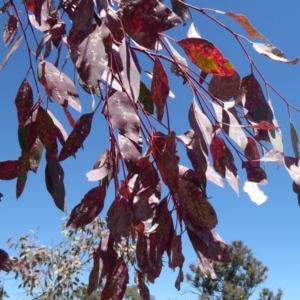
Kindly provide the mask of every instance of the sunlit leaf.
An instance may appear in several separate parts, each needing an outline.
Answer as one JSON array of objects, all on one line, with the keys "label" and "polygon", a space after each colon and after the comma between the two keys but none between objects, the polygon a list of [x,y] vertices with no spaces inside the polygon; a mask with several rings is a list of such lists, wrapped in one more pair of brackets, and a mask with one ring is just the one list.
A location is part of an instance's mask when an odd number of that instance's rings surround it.
[{"label": "sunlit leaf", "polygon": [[156,107],[157,118],[159,122],[161,122],[163,117],[165,104],[170,91],[168,78],[163,66],[159,58],[157,57],[156,57],[153,70],[153,77],[151,87],[151,97]]},{"label": "sunlit leaf", "polygon": [[212,43],[204,39],[198,38],[186,38],[177,42],[185,51],[190,60],[195,64],[203,71],[206,73],[211,74],[222,76],[229,76],[237,73],[234,67]]},{"label": "sunlit leaf", "polygon": [[285,54],[280,50],[274,46],[270,44],[256,43],[252,43],[254,49],[259,53],[273,60],[290,64],[294,65],[298,63],[299,59],[298,57],[292,60],[288,60]]},{"label": "sunlit leaf", "polygon": [[188,30],[187,37],[190,38],[201,38],[201,36],[198,30],[195,26],[193,22],[192,22]]},{"label": "sunlit leaf", "polygon": [[52,64],[46,61],[40,61],[38,68],[38,78],[48,95],[54,99],[60,104],[67,107],[69,105],[81,113],[81,108],[79,96],[76,88],[74,84],[70,78],[58,69]]},{"label": "sunlit leaf", "polygon": [[80,117],[76,123],[74,128],[70,135],[69,135],[62,148],[59,155],[59,161],[63,161],[64,160],[70,156],[75,154],[83,144],[83,143],[89,134],[91,129],[92,120],[94,115],[93,111],[92,113],[88,113],[84,114]]},{"label": "sunlit leaf", "polygon": [[244,192],[248,193],[249,196],[252,201],[258,205],[260,205],[264,203],[267,199],[267,196],[258,188],[258,184],[254,182],[246,181],[243,188]]},{"label": "sunlit leaf", "polygon": [[227,12],[226,14],[238,22],[246,31],[251,37],[258,38],[266,39],[265,37],[256,30],[250,22],[245,16],[240,14],[236,14],[232,12]]},{"label": "sunlit leaf", "polygon": [[73,209],[70,215],[70,219],[68,221],[66,226],[72,228],[79,228],[86,225],[90,223],[99,215],[103,208],[106,194],[106,187],[105,185],[93,188],[86,193],[82,199],[80,204],[76,205]]}]

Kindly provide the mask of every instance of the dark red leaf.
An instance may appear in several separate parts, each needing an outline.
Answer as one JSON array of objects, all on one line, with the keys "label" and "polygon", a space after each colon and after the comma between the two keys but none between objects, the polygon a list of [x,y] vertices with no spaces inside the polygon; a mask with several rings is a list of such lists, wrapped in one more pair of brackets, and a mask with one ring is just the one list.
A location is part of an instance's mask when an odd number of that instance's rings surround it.
[{"label": "dark red leaf", "polygon": [[[80,80],[82,81],[83,87],[88,93],[96,93],[100,96],[100,80],[103,72],[107,70],[108,56],[105,50],[105,46],[104,42],[111,37],[109,31],[105,25],[99,26],[95,26],[95,28],[80,44],[75,41],[70,42],[70,55],[78,73]],[[107,77],[106,74],[104,79],[105,81]]]},{"label": "dark red leaf", "polygon": [[250,74],[242,79],[241,86],[246,92],[246,102],[241,104],[248,110],[246,117],[251,121],[258,123],[261,121],[266,121],[272,124],[273,118],[273,113],[269,105],[265,99],[263,92],[259,83],[253,74]]},{"label": "dark red leaf", "polygon": [[[41,26],[42,22],[41,24],[42,16],[41,17],[42,10],[43,4],[44,4],[46,0],[35,0],[34,3],[34,12],[35,18],[39,25]],[[48,4],[48,1],[47,2]]]},{"label": "dark red leaf", "polygon": [[106,282],[101,295],[101,299],[104,300],[122,300],[126,290],[126,287],[129,281],[128,267],[123,258],[124,257],[120,257],[117,261],[113,272],[108,278]]},{"label": "dark red leaf", "polygon": [[298,204],[300,207],[300,186],[298,185],[297,185],[294,181],[292,186],[293,188],[293,192],[297,194]]},{"label": "dark red leaf", "polygon": [[148,288],[146,284],[145,283],[144,275],[139,271],[137,270],[135,270],[135,282],[138,286],[139,293],[143,300],[150,300],[150,293]]},{"label": "dark red leaf", "polygon": [[259,166],[255,167],[250,163],[249,165],[247,161],[246,163],[243,164],[243,166],[246,170],[247,174],[247,180],[252,182],[261,183],[261,182],[266,180],[267,178],[267,176],[264,170],[260,167]]},{"label": "dark red leaf", "polygon": [[25,186],[27,179],[27,174],[30,169],[30,162],[29,153],[23,152],[22,151],[22,156],[19,158],[18,163],[18,173],[16,187],[16,195],[17,199],[20,197],[25,187]]},{"label": "dark red leaf", "polygon": [[69,77],[59,70],[52,64],[46,61],[40,61],[38,68],[38,78],[48,95],[58,102],[60,104],[67,107],[69,105],[81,113],[81,108],[79,96],[76,88],[73,82]]},{"label": "dark red leaf", "polygon": [[182,253],[182,248],[181,235],[178,235],[173,237],[172,245],[171,250],[171,254],[169,258],[169,267],[173,269],[174,269],[177,267],[182,268],[185,258]]},{"label": "dark red leaf", "polygon": [[194,225],[188,222],[187,229],[188,235],[191,241],[194,248],[200,252],[207,258],[216,261],[227,263],[231,261],[227,245],[225,243],[217,233],[215,230],[211,230],[206,228],[202,228]]},{"label": "dark red leaf", "polygon": [[164,112],[164,108],[170,91],[168,78],[163,66],[159,58],[157,57],[156,57],[153,70],[153,75],[151,87],[151,97],[156,107],[157,118],[159,122],[161,122],[163,117]]},{"label": "dark red leaf", "polygon": [[244,152],[246,156],[246,157],[249,161],[249,164],[254,167],[259,167],[260,163],[259,159],[260,159],[259,151],[258,150],[256,143],[254,139],[250,137],[247,137],[248,141],[247,145],[245,148]]},{"label": "dark red leaf", "polygon": [[135,103],[128,97],[126,93],[117,91],[108,98],[107,105],[106,113],[110,120],[113,126],[119,129],[123,135],[132,140],[133,142],[138,143],[140,138],[139,134],[140,128],[140,121],[135,107]]},{"label": "dark red leaf", "polygon": [[7,11],[11,4],[11,1],[7,1],[0,9],[1,14],[2,13],[5,13]]},{"label": "dark red leaf", "polygon": [[[118,17],[112,10],[108,10],[106,15],[108,22],[104,24],[109,28],[109,29],[112,33],[114,39],[117,43],[121,44],[123,40],[125,32],[124,31],[122,23]],[[98,2],[100,0],[96,1]]]},{"label": "dark red leaf", "polygon": [[70,156],[75,154],[83,144],[83,143],[89,134],[91,129],[92,120],[94,115],[93,111],[92,113],[83,114],[77,121],[73,130],[65,142],[62,149],[61,150],[58,158],[59,162],[64,160]]},{"label": "dark red leaf", "polygon": [[90,223],[99,215],[103,208],[106,194],[106,186],[103,185],[93,188],[86,193],[81,201],[81,203],[75,206],[72,211],[70,215],[70,219],[68,221],[66,226],[73,228],[78,228],[86,225]]},{"label": "dark red leaf", "polygon": [[47,151],[48,155],[52,157],[57,158],[58,154],[58,147],[56,137],[56,127],[50,115],[40,106],[39,107],[36,119],[36,128],[39,137],[44,146]]},{"label": "dark red leaf", "polygon": [[216,98],[224,101],[228,101],[233,97],[235,96],[240,87],[240,78],[239,74],[234,74],[232,75],[227,77],[214,75],[212,77],[209,84],[208,89],[212,96]]},{"label": "dark red leaf", "polygon": [[186,38],[177,42],[184,50],[191,61],[199,67],[203,71],[206,73],[211,74],[222,76],[228,76],[232,75],[237,74],[237,72],[232,64],[225,58],[224,58],[222,53],[210,42],[204,39],[198,38]]},{"label": "dark red leaf", "polygon": [[155,279],[159,277],[162,269],[163,264],[162,257],[157,250],[157,241],[156,236],[157,238],[157,234],[156,232],[152,232],[149,236],[150,246],[148,251],[149,255],[149,263],[151,267],[150,268],[147,273],[147,279],[152,283],[154,283]]},{"label": "dark red leaf", "polygon": [[157,132],[156,131],[152,137],[152,154],[155,160],[162,178],[163,182],[169,187],[170,191],[173,196],[176,194],[178,187],[178,179],[179,171],[176,154],[175,133],[172,131],[167,135]]},{"label": "dark red leaf", "polygon": [[7,160],[9,161],[4,161],[0,162],[0,179],[3,180],[11,180],[18,177],[18,161],[16,160]]},{"label": "dark red leaf", "polygon": [[33,94],[31,86],[26,77],[19,88],[17,95],[15,99],[15,104],[17,108],[18,119],[19,123],[19,127],[22,127],[30,116],[30,112],[33,105]]},{"label": "dark red leaf", "polygon": [[107,227],[108,227],[110,231],[112,236],[117,243],[119,243],[127,239],[129,235],[131,226],[132,219],[133,215],[128,201],[127,199],[121,196],[121,197],[116,199],[112,204],[109,209],[107,213]]},{"label": "dark red leaf", "polygon": [[180,288],[180,283],[182,283],[184,279],[184,277],[183,273],[182,268],[180,268],[177,278],[175,282],[175,287],[179,292]]},{"label": "dark red leaf", "polygon": [[67,140],[68,136],[63,126],[50,111],[51,110],[47,110],[48,113],[52,119],[52,120],[55,125],[56,129],[56,133],[57,137],[62,145],[64,145],[65,141]]},{"label": "dark red leaf", "polygon": [[12,265],[12,263],[8,254],[4,250],[0,249],[0,270],[4,270],[2,271],[7,272],[11,271]]},{"label": "dark red leaf", "polygon": [[56,158],[51,157],[47,159],[47,162],[45,170],[45,178],[46,186],[48,191],[52,197],[56,206],[61,210],[64,212],[66,211],[65,196],[64,176],[64,172],[63,169],[59,163]]},{"label": "dark red leaf", "polygon": [[9,15],[9,16],[4,26],[3,37],[4,42],[5,46],[10,46],[17,32],[18,24],[18,19],[17,17],[13,15]]},{"label": "dark red leaf", "polygon": [[180,207],[184,219],[188,218],[190,220],[197,226],[209,228],[213,228],[217,225],[218,221],[216,213],[212,206],[204,195],[198,187],[190,181],[182,179],[179,179],[179,184],[178,195]]}]

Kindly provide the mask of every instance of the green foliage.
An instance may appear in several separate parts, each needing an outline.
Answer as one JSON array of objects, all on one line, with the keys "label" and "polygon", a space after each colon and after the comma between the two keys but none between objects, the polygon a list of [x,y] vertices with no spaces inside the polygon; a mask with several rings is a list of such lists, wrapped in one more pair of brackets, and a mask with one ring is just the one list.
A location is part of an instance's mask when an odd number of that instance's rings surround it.
[{"label": "green foliage", "polygon": [[[268,268],[262,264],[262,262],[256,259],[251,249],[244,245],[242,241],[233,241],[229,246],[229,251],[231,259],[231,262],[227,263],[222,263],[214,262],[215,279],[208,274],[203,273],[196,264],[191,264],[190,267],[191,273],[186,274],[186,279],[196,291],[199,295],[201,300],[247,300],[267,278],[267,274]],[[263,288],[259,296],[260,296],[259,300],[280,300],[283,294],[280,288],[276,296],[268,288]]]}]

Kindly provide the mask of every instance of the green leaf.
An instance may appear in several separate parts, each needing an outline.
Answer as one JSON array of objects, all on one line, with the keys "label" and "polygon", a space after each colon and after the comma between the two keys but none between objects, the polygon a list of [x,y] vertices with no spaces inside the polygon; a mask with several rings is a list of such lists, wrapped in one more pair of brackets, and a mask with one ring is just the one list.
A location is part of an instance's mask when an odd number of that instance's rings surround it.
[{"label": "green leaf", "polygon": [[144,106],[145,111],[149,113],[149,114],[153,114],[154,112],[154,106],[153,101],[151,97],[151,93],[150,91],[145,84],[141,81],[140,82],[140,90],[138,100],[139,98],[139,102],[143,104]]}]

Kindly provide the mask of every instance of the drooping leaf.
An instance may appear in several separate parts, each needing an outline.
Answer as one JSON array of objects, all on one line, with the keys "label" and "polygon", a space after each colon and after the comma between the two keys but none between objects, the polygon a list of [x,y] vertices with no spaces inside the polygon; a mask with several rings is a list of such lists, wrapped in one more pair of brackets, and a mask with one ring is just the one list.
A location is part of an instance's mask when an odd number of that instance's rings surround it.
[{"label": "drooping leaf", "polygon": [[94,169],[85,174],[87,175],[88,181],[100,181],[107,176],[108,176],[108,180],[111,180],[113,172],[113,168],[117,166],[113,166],[113,161],[111,155],[110,149],[106,149],[100,156],[94,166]]},{"label": "drooping leaf", "polygon": [[11,1],[8,1],[5,3],[4,4],[0,9],[0,13],[5,13],[7,11],[11,4]]},{"label": "drooping leaf", "polygon": [[[123,25],[122,23],[114,11],[110,10],[108,10],[106,15],[108,22],[105,23],[111,32],[115,41],[119,44],[121,44],[123,40],[125,32],[124,31]],[[98,3],[99,0],[97,0]]]},{"label": "drooping leaf", "polygon": [[195,26],[193,22],[192,22],[188,30],[187,37],[190,38],[201,38],[201,36],[198,30]]},{"label": "drooping leaf", "polygon": [[191,127],[197,134],[200,138],[203,137],[205,141],[208,145],[211,143],[213,130],[212,124],[204,112],[200,109],[195,100],[193,100],[189,110],[189,116],[188,114],[189,122]]},{"label": "drooping leaf", "polygon": [[212,156],[213,160],[213,164],[216,171],[224,178],[226,174],[226,168],[227,168],[233,173],[236,178],[237,174],[237,169],[234,163],[234,160],[232,154],[227,146],[224,142],[219,136],[215,135],[214,136],[210,145],[210,149]]},{"label": "drooping leaf", "polygon": [[251,37],[258,38],[266,39],[265,37],[256,30],[250,22],[245,16],[240,14],[236,14],[232,12],[227,12],[226,14],[238,22],[246,31]]},{"label": "drooping leaf", "polygon": [[72,128],[74,128],[76,123],[74,119],[69,111],[66,107],[63,107],[63,110],[69,124]]},{"label": "drooping leaf", "polygon": [[218,261],[220,262],[227,263],[231,262],[230,256],[227,245],[224,241],[218,234],[215,230],[211,229],[203,228],[196,226],[191,223],[187,223],[187,229],[188,235],[191,241],[194,248],[201,252],[203,256],[214,261]]},{"label": "drooping leaf", "polygon": [[233,97],[235,96],[240,87],[240,75],[238,74],[234,74],[226,77],[222,76],[213,75],[210,81],[208,88],[208,90],[211,94],[213,96],[223,101],[228,101]]},{"label": "drooping leaf", "polygon": [[38,78],[48,95],[58,102],[61,105],[66,107],[69,105],[81,113],[81,108],[79,96],[76,88],[74,84],[70,78],[58,69],[52,64],[46,61],[40,61],[38,68]]},{"label": "drooping leaf", "polygon": [[104,300],[122,300],[126,290],[126,287],[129,281],[128,267],[126,263],[125,262],[123,257],[119,257],[117,261],[113,272],[108,278],[106,282],[101,295],[101,299]]},{"label": "drooping leaf", "polygon": [[0,71],[2,71],[2,70],[6,64],[9,59],[12,55],[19,47],[22,41],[23,35],[20,35],[6,55],[3,60],[0,66]]},{"label": "drooping leaf", "polygon": [[175,282],[175,287],[179,292],[180,290],[180,285],[184,280],[184,275],[182,269],[183,268],[180,268],[177,278]]},{"label": "drooping leaf", "polygon": [[103,185],[93,188],[86,193],[82,199],[80,204],[76,205],[73,209],[70,215],[70,219],[68,221],[66,226],[72,228],[79,228],[86,225],[90,223],[99,215],[103,208],[106,194],[106,186]]},{"label": "drooping leaf", "polygon": [[109,209],[107,215],[107,226],[110,230],[111,234],[117,243],[118,243],[122,242],[128,238],[130,231],[131,224],[132,220],[132,212],[129,203],[127,199],[121,196],[121,197],[116,199],[112,204]]},{"label": "drooping leaf", "polygon": [[208,276],[212,279],[217,279],[217,277],[214,270],[213,263],[210,259],[208,259],[199,251],[194,248],[196,253],[198,257],[198,265],[201,272],[207,276]]},{"label": "drooping leaf", "polygon": [[[34,12],[33,10],[35,17],[35,18],[39,25],[43,24],[41,23],[42,17],[41,15],[42,11],[42,7],[46,0],[34,0]],[[48,4],[48,1],[47,2]]]},{"label": "drooping leaf", "polygon": [[126,93],[117,91],[108,98],[106,114],[107,114],[113,126],[119,129],[123,135],[127,137],[133,141],[133,142],[138,143],[139,141],[140,121],[135,108],[135,104],[129,99]]},{"label": "drooping leaf", "polygon": [[18,19],[17,17],[13,15],[9,15],[7,21],[5,22],[3,34],[3,38],[5,46],[10,46],[13,40],[16,35],[18,26]]},{"label": "drooping leaf", "polygon": [[260,160],[260,157],[258,149],[256,143],[254,139],[250,137],[247,137],[248,142],[247,145],[244,150],[245,155],[249,162],[246,163],[250,164],[253,167],[259,167],[260,163],[259,158]]},{"label": "drooping leaf", "polygon": [[6,160],[8,161],[4,161],[0,162],[0,180],[11,180],[17,177],[18,175],[18,161],[16,160]]},{"label": "drooping leaf", "polygon": [[250,164],[246,163],[242,166],[246,169],[247,175],[247,180],[251,182],[262,183],[262,182],[266,183],[267,176],[265,172],[262,168],[258,166],[256,167]]},{"label": "drooping leaf", "polygon": [[[187,21],[189,17],[189,13],[187,7],[178,1],[174,0],[171,0],[172,8],[172,9],[174,12],[176,14],[181,17],[184,26],[186,25],[186,21]],[[185,0],[182,1],[185,2]]]},{"label": "drooping leaf", "polygon": [[36,119],[36,129],[38,133],[39,138],[47,151],[47,154],[52,157],[57,158],[58,154],[58,146],[56,136],[56,128],[54,123],[48,112],[44,110],[41,106],[39,106]]},{"label": "drooping leaf", "polygon": [[176,156],[175,133],[172,131],[167,135],[157,132],[156,131],[152,137],[152,154],[158,167],[158,169],[161,175],[163,182],[169,187],[170,191],[173,196],[175,195],[178,188],[178,178],[179,170]]},{"label": "drooping leaf", "polygon": [[45,170],[45,180],[47,189],[49,193],[52,197],[56,206],[61,210],[64,212],[66,211],[66,206],[65,195],[66,197],[64,182],[64,171],[63,169],[56,158],[51,157],[47,159],[47,162]]},{"label": "drooping leaf", "polygon": [[2,249],[0,249],[0,270],[5,271],[3,272],[7,272],[11,271],[12,267],[12,263],[9,256],[7,252]]},{"label": "drooping leaf", "polygon": [[253,74],[250,74],[242,79],[241,87],[247,92],[245,98],[246,102],[242,104],[248,110],[246,117],[251,121],[257,123],[261,121],[266,121],[272,124],[273,118],[273,113],[270,107],[266,101],[263,92],[259,83]]},{"label": "drooping leaf", "polygon": [[34,143],[30,151],[29,155],[30,169],[32,172],[37,173],[38,167],[41,159],[42,153],[44,148],[42,143],[39,138],[37,138]]},{"label": "drooping leaf", "polygon": [[21,84],[18,91],[17,95],[15,99],[15,104],[17,108],[18,119],[19,123],[19,127],[22,127],[30,116],[30,111],[33,105],[33,92],[30,84],[26,77]]},{"label": "drooping leaf", "polygon": [[29,154],[23,151],[21,157],[19,157],[18,164],[17,172],[18,172],[16,187],[16,194],[17,200],[21,195],[25,187],[27,179],[27,174],[30,168],[30,163]]},{"label": "drooping leaf", "polygon": [[171,254],[169,258],[169,267],[173,269],[174,269],[177,267],[182,268],[185,258],[182,253],[182,246],[181,235],[177,235],[173,237],[173,238],[171,250]]},{"label": "drooping leaf", "polygon": [[94,112],[90,113],[87,113],[82,115],[77,121],[73,130],[65,142],[60,152],[58,159],[59,161],[63,161],[64,160],[70,156],[75,154],[83,144],[83,143],[89,134],[91,129],[92,120],[94,115]]},{"label": "drooping leaf", "polygon": [[145,281],[144,276],[140,271],[136,270],[135,271],[135,275],[134,280],[135,282],[138,286],[139,293],[143,300],[150,300],[150,293],[148,288],[144,281]]},{"label": "drooping leaf", "polygon": [[274,46],[270,44],[256,43],[252,43],[254,49],[259,53],[273,60],[290,64],[294,65],[298,63],[299,59],[298,57],[292,60],[288,60],[285,54],[280,50]]},{"label": "drooping leaf", "polygon": [[297,132],[295,127],[293,123],[291,121],[290,123],[290,132],[292,144],[293,150],[296,158],[299,158],[300,154],[299,153],[298,145],[299,141]]},{"label": "drooping leaf", "polygon": [[159,122],[161,122],[163,117],[165,104],[170,91],[168,78],[163,66],[159,58],[157,57],[156,57],[153,70],[153,77],[151,87],[151,97],[156,107],[157,118]]},{"label": "drooping leaf", "polygon": [[292,185],[294,193],[298,194],[297,195],[298,200],[298,204],[300,207],[300,186],[298,185],[294,182],[293,181],[293,185]]},{"label": "drooping leaf", "polygon": [[177,42],[184,50],[191,61],[199,67],[199,68],[206,73],[211,74],[222,76],[228,76],[232,75],[237,74],[237,72],[232,64],[225,58],[224,58],[222,53],[210,42],[204,39],[198,38],[186,38]]},{"label": "drooping leaf", "polygon": [[108,60],[108,56],[105,50],[105,41],[111,38],[108,28],[104,25],[100,26],[95,26],[95,29],[79,44],[74,42],[70,42],[70,55],[73,62],[75,66],[80,79],[84,85],[83,88],[89,93],[95,93],[100,95],[100,80],[103,73],[107,68]]},{"label": "drooping leaf", "polygon": [[267,197],[258,187],[258,183],[254,182],[246,181],[244,184],[243,188],[244,192],[248,193],[249,196],[252,201],[258,205],[260,205],[264,203],[267,199]]},{"label": "drooping leaf", "polygon": [[63,126],[51,112],[49,109],[47,111],[50,116],[51,117],[54,124],[56,128],[56,133],[57,137],[63,146],[68,137],[67,133],[64,128]]},{"label": "drooping leaf", "polygon": [[150,91],[145,84],[141,81],[140,82],[140,89],[138,98],[139,102],[143,104],[144,105],[144,109],[147,113],[152,114],[154,113],[154,106],[153,101],[151,97],[151,93]]},{"label": "drooping leaf", "polygon": [[287,170],[294,182],[298,185],[300,185],[300,170],[299,159],[293,158],[295,157],[284,156],[284,160],[283,161],[285,166]]},{"label": "drooping leaf", "polygon": [[118,72],[120,78],[120,82],[122,83],[124,88],[127,93],[131,98],[133,102],[136,102],[138,98],[140,90],[140,68],[138,60],[135,55],[135,54],[131,49],[129,44],[127,40],[123,39],[122,43],[119,47],[119,53],[122,64],[122,69],[119,69]]},{"label": "drooping leaf", "polygon": [[224,184],[222,178],[215,170],[210,164],[208,160],[207,163],[207,169],[205,174],[208,180],[221,187],[224,187]]},{"label": "drooping leaf", "polygon": [[135,164],[141,156],[142,152],[142,141],[143,140],[139,139],[138,143],[133,142],[133,141],[124,135],[120,133],[118,135],[118,139],[119,143],[120,153],[126,164],[128,170],[131,171],[134,169]]},{"label": "drooping leaf", "polygon": [[196,186],[193,182],[183,179],[179,179],[179,186],[178,193],[179,203],[181,208],[183,212],[183,218],[186,218],[190,220],[196,225],[201,227],[212,228],[216,226],[218,222],[216,213],[211,205],[205,196],[204,196],[199,187]]}]

